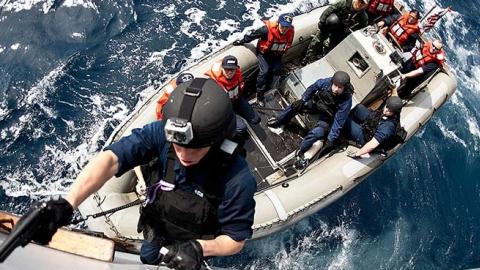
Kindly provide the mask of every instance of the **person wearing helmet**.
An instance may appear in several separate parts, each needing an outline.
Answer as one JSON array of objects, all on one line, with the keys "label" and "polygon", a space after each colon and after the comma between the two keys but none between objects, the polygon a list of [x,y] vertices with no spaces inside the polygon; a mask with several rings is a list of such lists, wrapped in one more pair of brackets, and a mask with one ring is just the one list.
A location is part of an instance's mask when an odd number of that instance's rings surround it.
[{"label": "person wearing helmet", "polygon": [[324,44],[328,37],[330,39],[329,48],[333,48],[346,37],[349,28],[354,27],[357,29],[361,28],[367,25],[368,20],[368,16],[365,11],[368,4],[366,0],[340,0],[330,5],[322,14],[319,20],[318,25],[319,31],[313,36],[307,49],[306,54],[301,63],[305,65],[319,57],[329,52],[324,49]]},{"label": "person wearing helmet", "polygon": [[358,144],[363,146],[358,151],[346,153],[348,156],[354,158],[359,158],[363,155],[370,153],[376,149],[385,145],[396,133],[397,128],[400,124],[399,118],[403,105],[402,100],[397,96],[390,96],[386,101],[386,103],[382,111],[374,111],[359,103],[352,111],[351,114],[347,120],[344,129],[346,134]]},{"label": "person wearing helmet", "polygon": [[[84,168],[75,181],[68,195],[64,198],[47,202],[41,223],[33,238],[44,244],[48,243],[57,228],[68,223],[75,208],[114,176],[118,177],[135,167],[155,160],[159,176],[151,180],[147,198],[141,210],[139,229],[143,231],[144,239],[140,252],[140,258],[143,263],[150,264],[166,263],[168,267],[176,269],[200,269],[204,257],[232,255],[241,250],[246,238],[251,238],[255,204],[253,197],[256,187],[256,182],[245,160],[239,155],[232,154],[231,142],[225,140],[235,130],[235,117],[229,97],[212,79],[196,78],[179,85],[172,93],[163,111],[164,119],[146,125],[142,128],[133,129],[131,134],[108,146]],[[166,252],[160,252],[161,247],[166,247]]]},{"label": "person wearing helmet", "polygon": [[295,101],[276,117],[270,118],[267,122],[267,126],[274,128],[278,128],[285,124],[297,114],[303,112],[315,114],[319,114],[319,119],[314,128],[309,131],[302,141],[297,156],[301,168],[307,161],[304,157],[304,153],[309,150],[316,141],[320,139],[327,139],[324,145],[325,152],[332,149],[348,116],[352,103],[352,99],[353,87],[350,82],[350,76],[345,71],[336,71],[333,77],[329,78],[320,79],[308,87],[299,100]]},{"label": "person wearing helmet", "polygon": [[294,36],[294,28],[292,24],[293,18],[290,14],[282,14],[276,19],[264,20],[264,26],[250,34],[243,37],[243,39],[233,42],[233,45],[239,46],[259,38],[256,49],[259,69],[256,85],[257,97],[257,102],[260,106],[264,106],[264,94],[267,90],[267,83],[271,75],[279,77],[283,67],[282,61],[282,57],[292,45]]}]

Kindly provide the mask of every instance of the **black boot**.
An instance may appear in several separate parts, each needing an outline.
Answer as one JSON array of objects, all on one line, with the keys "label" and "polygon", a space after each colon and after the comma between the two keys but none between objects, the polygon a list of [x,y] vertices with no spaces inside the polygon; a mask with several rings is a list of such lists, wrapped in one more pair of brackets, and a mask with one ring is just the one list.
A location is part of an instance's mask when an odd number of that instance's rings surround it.
[{"label": "black boot", "polygon": [[281,126],[282,125],[279,120],[275,117],[274,117],[267,119],[267,126],[273,128],[277,128]]},{"label": "black boot", "polygon": [[296,157],[296,161],[294,162],[293,167],[298,171],[302,170],[308,166],[308,159],[305,158],[303,153],[298,152]]},{"label": "black boot", "polygon": [[258,105],[258,106],[263,107],[265,106],[264,95],[264,93],[262,92],[257,92],[256,99],[257,99],[256,101]]}]

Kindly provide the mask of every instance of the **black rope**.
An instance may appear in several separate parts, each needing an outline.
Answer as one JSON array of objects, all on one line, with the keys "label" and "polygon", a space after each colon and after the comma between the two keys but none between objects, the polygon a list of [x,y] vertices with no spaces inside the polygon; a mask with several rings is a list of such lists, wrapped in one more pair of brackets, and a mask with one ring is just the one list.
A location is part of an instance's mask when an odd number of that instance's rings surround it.
[{"label": "black rope", "polygon": [[110,214],[136,205],[143,203],[143,201],[139,199],[138,200],[125,204],[125,205],[114,208],[101,212],[94,214],[88,215],[84,218],[82,218],[76,219],[71,222],[71,224],[75,225],[81,222],[85,221],[91,217],[96,218]]}]

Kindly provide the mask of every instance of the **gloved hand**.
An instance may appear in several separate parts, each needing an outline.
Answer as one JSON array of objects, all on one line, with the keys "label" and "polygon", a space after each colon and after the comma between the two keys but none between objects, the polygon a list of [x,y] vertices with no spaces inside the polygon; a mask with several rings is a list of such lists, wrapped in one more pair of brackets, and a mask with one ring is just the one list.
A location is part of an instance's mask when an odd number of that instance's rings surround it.
[{"label": "gloved hand", "polygon": [[233,45],[236,46],[240,46],[244,44],[242,41],[238,40],[237,40],[233,42]]},{"label": "gloved hand", "polygon": [[348,151],[346,155],[351,158],[354,159],[361,159],[361,156],[357,156],[356,153],[356,151],[351,150],[349,151]]},{"label": "gloved hand", "polygon": [[299,111],[303,108],[305,102],[301,99],[294,101],[291,105],[292,109],[293,109],[298,112]]},{"label": "gloved hand", "polygon": [[324,144],[321,150],[324,153],[326,153],[332,150],[335,146],[335,144],[329,140],[327,139]]},{"label": "gloved hand", "polygon": [[169,268],[179,270],[199,270],[201,267],[203,259],[203,249],[201,245],[198,241],[194,240],[183,242],[167,246],[166,248],[168,251],[161,260],[161,262],[165,263]]},{"label": "gloved hand", "polygon": [[32,235],[32,240],[42,245],[48,244],[53,236],[57,230],[59,228],[70,223],[73,215],[73,208],[68,201],[62,198],[58,199],[52,199],[45,203],[36,202],[29,210],[19,221],[19,223],[31,212],[35,209],[42,208],[40,216],[40,221],[35,231]]}]

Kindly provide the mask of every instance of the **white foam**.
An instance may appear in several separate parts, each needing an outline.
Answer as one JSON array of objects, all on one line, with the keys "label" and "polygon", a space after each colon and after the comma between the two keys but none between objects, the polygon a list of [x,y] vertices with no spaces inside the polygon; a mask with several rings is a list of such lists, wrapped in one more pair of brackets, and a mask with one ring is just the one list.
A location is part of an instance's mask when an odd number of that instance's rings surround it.
[{"label": "white foam", "polygon": [[233,32],[238,29],[239,25],[239,22],[237,22],[231,19],[227,19],[220,22],[220,24],[215,30],[215,31],[220,33],[225,31],[232,32]]},{"label": "white foam", "polygon": [[16,44],[13,44],[9,47],[13,50],[17,50],[20,46],[20,43],[14,43]]},{"label": "white foam", "polygon": [[171,4],[159,11],[160,12],[167,16],[167,17],[172,18],[176,17],[179,14],[176,11],[176,6],[173,4]]},{"label": "white foam", "polygon": [[81,33],[75,32],[70,35],[74,38],[83,38],[87,37],[85,35],[85,33]]},{"label": "white foam", "polygon": [[2,53],[6,48],[5,47],[1,47],[0,45],[0,53]]},{"label": "white foam", "polygon": [[170,46],[172,47],[163,50],[159,52],[154,52],[150,53],[150,55],[147,61],[150,65],[150,63],[154,63],[156,66],[161,67],[163,64],[164,57],[170,52],[174,50],[176,47],[177,42],[175,42]]},{"label": "white foam", "polygon": [[467,147],[466,143],[456,135],[454,131],[449,130],[443,123],[442,121],[436,118],[435,120],[434,120],[436,124],[441,131],[444,136],[456,142],[461,144],[463,147]]},{"label": "white foam", "polygon": [[[41,9],[44,13],[48,12],[54,4],[56,2],[53,0],[22,0],[8,1],[6,0],[0,3],[0,7],[3,4],[3,11],[19,12],[23,10],[30,10],[36,6],[41,3],[42,4]],[[93,2],[82,0],[65,0],[61,6],[69,7],[80,6],[85,8],[89,8],[98,10],[96,6]]]},{"label": "white foam", "polygon": [[206,12],[197,8],[191,8],[185,11],[185,15],[187,15],[193,23],[200,25],[206,14]]}]

